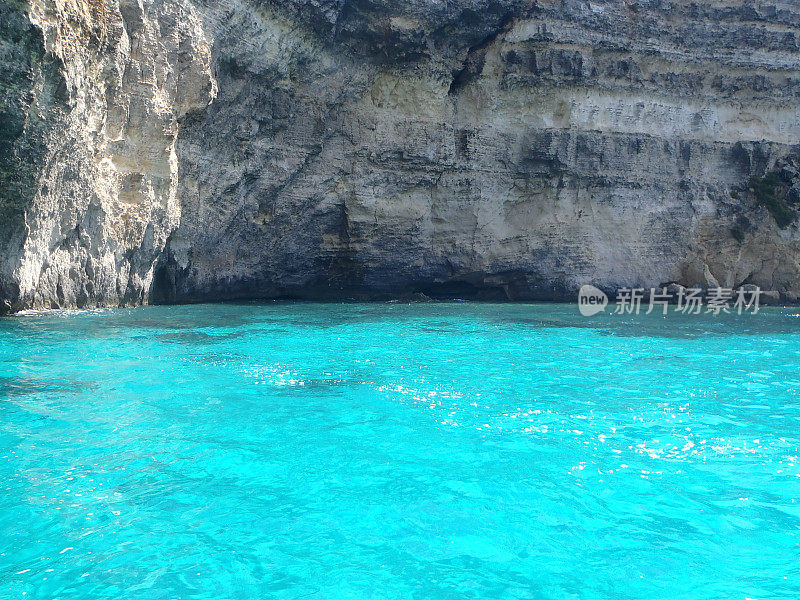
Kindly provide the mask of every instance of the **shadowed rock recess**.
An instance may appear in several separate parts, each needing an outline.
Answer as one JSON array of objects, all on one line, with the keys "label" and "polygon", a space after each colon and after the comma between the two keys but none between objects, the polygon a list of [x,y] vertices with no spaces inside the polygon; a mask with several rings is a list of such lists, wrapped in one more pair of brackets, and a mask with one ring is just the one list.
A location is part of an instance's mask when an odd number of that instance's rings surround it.
[{"label": "shadowed rock recess", "polygon": [[794,302],[800,292],[800,49],[800,5],[794,0],[755,1],[479,0],[5,0],[0,6],[0,312],[32,308],[109,306],[247,298],[386,298],[413,295],[491,299],[569,299],[584,282],[609,290],[624,286],[756,284]]}]

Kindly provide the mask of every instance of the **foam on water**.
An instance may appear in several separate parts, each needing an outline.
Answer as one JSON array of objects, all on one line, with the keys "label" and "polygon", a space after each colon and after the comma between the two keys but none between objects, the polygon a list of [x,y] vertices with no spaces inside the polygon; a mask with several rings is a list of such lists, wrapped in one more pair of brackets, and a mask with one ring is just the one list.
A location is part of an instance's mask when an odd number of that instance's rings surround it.
[{"label": "foam on water", "polygon": [[461,599],[465,598],[768,599],[800,598],[800,371],[800,326],[796,309],[772,309],[746,316],[579,316],[574,305],[407,304],[283,304],[168,307],[30,315],[0,323],[0,598],[290,598]]}]

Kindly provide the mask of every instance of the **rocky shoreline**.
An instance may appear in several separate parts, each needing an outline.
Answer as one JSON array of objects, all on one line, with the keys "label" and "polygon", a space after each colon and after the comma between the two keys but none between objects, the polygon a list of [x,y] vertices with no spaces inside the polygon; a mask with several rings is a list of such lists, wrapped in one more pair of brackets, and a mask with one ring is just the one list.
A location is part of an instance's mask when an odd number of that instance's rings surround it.
[{"label": "rocky shoreline", "polygon": [[694,286],[734,288],[750,284],[775,293],[774,302],[796,303],[800,294],[800,45],[800,8],[793,2],[670,2],[466,0],[459,3],[289,0],[73,0],[13,0],[0,7],[0,311],[278,298],[323,299],[458,298],[513,301],[572,300],[585,282],[609,292],[624,287]]}]

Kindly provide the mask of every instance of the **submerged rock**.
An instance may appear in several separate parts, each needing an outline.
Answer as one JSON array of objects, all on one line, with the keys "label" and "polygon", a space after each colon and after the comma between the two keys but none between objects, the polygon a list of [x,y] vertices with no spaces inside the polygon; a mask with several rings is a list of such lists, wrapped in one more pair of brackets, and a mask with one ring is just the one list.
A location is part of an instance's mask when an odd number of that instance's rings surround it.
[{"label": "submerged rock", "polygon": [[[789,299],[800,286],[797,186],[800,8],[788,1],[732,7],[675,2],[465,0],[460,2],[252,0],[72,0],[14,0],[3,5],[0,45],[3,107],[0,113],[0,300],[1,310],[267,297],[329,298],[460,297],[495,299],[571,299],[584,282],[604,288],[755,284]],[[775,173],[779,213],[751,182],[772,180]]]}]

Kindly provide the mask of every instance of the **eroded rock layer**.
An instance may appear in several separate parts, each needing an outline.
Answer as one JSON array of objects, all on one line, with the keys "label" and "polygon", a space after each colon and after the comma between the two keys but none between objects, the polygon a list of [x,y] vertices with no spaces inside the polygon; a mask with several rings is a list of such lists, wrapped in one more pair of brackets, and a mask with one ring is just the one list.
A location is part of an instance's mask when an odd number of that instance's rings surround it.
[{"label": "eroded rock layer", "polygon": [[388,298],[423,292],[426,296],[513,299],[569,299],[583,282],[611,290],[624,286],[755,284],[795,301],[800,290],[800,173],[800,8],[794,1],[676,1],[358,0],[10,0],[2,7],[0,114],[0,290],[4,310],[249,298]]}]

